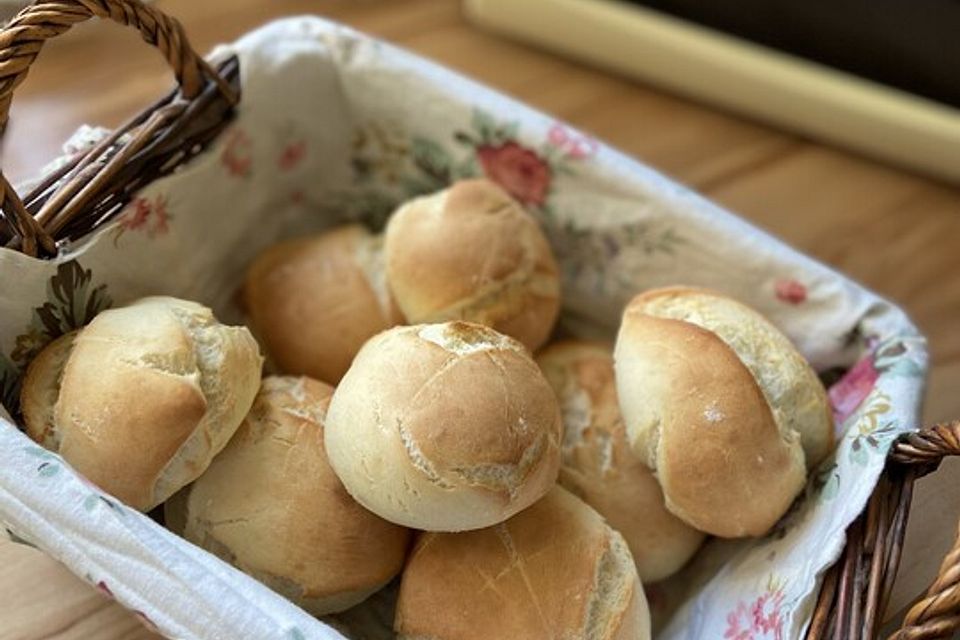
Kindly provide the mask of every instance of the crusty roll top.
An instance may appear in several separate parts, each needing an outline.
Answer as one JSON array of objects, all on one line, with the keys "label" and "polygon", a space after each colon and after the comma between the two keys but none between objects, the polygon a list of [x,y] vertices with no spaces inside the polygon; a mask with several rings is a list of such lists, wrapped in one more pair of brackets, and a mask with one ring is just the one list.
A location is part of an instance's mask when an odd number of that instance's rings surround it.
[{"label": "crusty roll top", "polygon": [[535,221],[505,192],[489,180],[461,180],[443,192],[412,200],[404,205],[391,217],[386,230],[385,252],[388,282],[400,308],[410,323],[431,323],[460,319],[484,324],[519,340],[532,350],[542,345],[549,335],[559,310],[559,288],[558,269],[547,240]]},{"label": "crusty roll top", "polygon": [[184,521],[184,537],[221,556],[317,615],[351,607],[390,580],[401,568],[407,548],[409,531],[383,520],[359,505],[351,498],[329,466],[323,444],[324,421],[333,388],[308,378],[266,377],[252,409],[230,443],[181,499],[184,516],[171,515]]},{"label": "crusty roll top", "polygon": [[714,333],[730,347],[755,378],[781,430],[799,434],[808,469],[814,467],[827,456],[834,446],[834,426],[826,392],[812,368],[784,334],[755,310],[728,297],[705,290],[674,287],[648,292],[637,297],[631,305],[632,309],[654,316],[685,321]]},{"label": "crusty roll top", "polygon": [[61,432],[55,425],[55,410],[59,396],[64,367],[72,349],[77,332],[72,331],[54,340],[43,349],[28,366],[22,386],[21,401],[21,410],[24,417],[26,433],[34,440],[49,450],[56,451],[60,449]]},{"label": "crusty roll top", "polygon": [[661,489],[654,475],[630,447],[617,400],[612,349],[604,344],[571,340],[553,344],[542,351],[537,360],[559,398],[565,431],[563,442],[560,483],[600,513],[614,529],[621,533],[629,546],[642,581],[656,581],[667,577],[680,569],[701,545],[705,535],[688,525],[667,510]]},{"label": "crusty roll top", "polygon": [[652,291],[636,297],[625,309],[616,348],[616,370],[619,398],[632,447],[656,473],[664,492],[667,506],[682,519],[701,530],[721,536],[762,535],[783,515],[804,484],[807,466],[803,443],[815,461],[832,447],[832,422],[821,382],[786,338],[758,314],[725,296],[702,290],[672,288]]},{"label": "crusty roll top", "polygon": [[557,486],[547,496],[506,522],[484,529],[461,533],[422,533],[407,563],[401,585],[394,625],[400,639],[477,640],[488,638],[525,638],[605,640],[648,640],[650,631],[646,602],[626,543],[593,509]]},{"label": "crusty roll top", "polygon": [[551,389],[521,344],[486,327],[468,323],[455,323],[398,327],[374,337],[363,348],[334,395],[327,422],[326,443],[331,463],[352,495],[371,510],[392,521],[423,529],[456,530],[478,527],[501,521],[540,497],[555,480],[559,461],[560,415]]},{"label": "crusty roll top", "polygon": [[403,321],[389,292],[383,264],[382,237],[371,235],[362,225],[347,225],[315,236],[295,239],[274,245],[259,255],[248,270],[243,292],[245,305],[252,323],[276,367],[283,373],[312,376],[332,384],[337,383],[364,342],[378,332]]},{"label": "crusty roll top", "polygon": [[[41,356],[32,363],[23,392],[27,430],[45,445],[54,445],[71,465],[95,483],[135,508],[148,510],[200,475],[232,436],[249,407],[259,385],[261,361],[255,341],[245,328],[221,326],[205,306],[173,298],[155,297],[142,299],[128,306],[102,312],[74,337],[68,357],[59,356],[69,338],[52,346],[53,357]],[[54,398],[52,428],[32,406],[48,406]],[[51,390],[50,383],[59,381],[59,387]]]}]

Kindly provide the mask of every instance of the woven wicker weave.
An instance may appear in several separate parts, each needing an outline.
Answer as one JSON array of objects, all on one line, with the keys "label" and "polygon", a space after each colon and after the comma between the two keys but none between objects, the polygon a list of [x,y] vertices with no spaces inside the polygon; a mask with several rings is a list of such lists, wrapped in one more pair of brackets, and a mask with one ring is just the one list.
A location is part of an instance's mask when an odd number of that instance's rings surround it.
[{"label": "woven wicker weave", "polygon": [[117,213],[140,187],[169,172],[203,149],[227,123],[239,96],[237,62],[231,59],[215,70],[189,47],[180,24],[156,9],[134,0],[64,0],[37,2],[21,11],[0,34],[0,130],[5,129],[14,90],[24,79],[46,40],[65,32],[75,24],[96,16],[136,27],[147,42],[159,48],[178,80],[179,90],[162,99],[43,182],[21,200],[5,177],[0,173],[0,209],[7,227],[0,230],[0,241],[31,256],[56,254],[55,240],[81,236]]},{"label": "woven wicker weave", "polygon": [[[191,49],[178,21],[136,0],[40,0],[22,11],[0,34],[0,130],[5,127],[14,90],[22,82],[45,41],[94,16],[137,27],[146,41],[159,49],[175,73],[179,87],[92,148],[76,156],[21,199],[1,173],[0,241],[29,255],[45,257],[56,255],[57,242],[85,235],[118,213],[138,189],[171,171],[201,151],[227,125],[239,95],[237,62],[232,58],[214,69]],[[900,560],[914,480],[936,469],[943,457],[960,454],[960,421],[917,431],[900,439],[892,449],[885,470],[863,514],[850,526],[844,554],[826,575],[806,639],[810,640],[871,640],[876,637],[890,595]],[[890,640],[915,640],[947,637],[960,628],[960,535],[925,596],[910,609],[901,628]]]},{"label": "woven wicker weave", "polygon": [[[841,558],[826,574],[806,640],[871,640],[877,636],[878,628],[888,603],[899,564],[915,479],[935,470],[945,456],[960,455],[960,421],[924,429],[901,438],[891,450],[886,469],[873,493],[865,511],[848,529],[846,546]],[[960,628],[960,533],[942,564],[938,575],[924,596],[907,612],[902,628],[891,636],[889,640],[911,640],[948,638]]]}]

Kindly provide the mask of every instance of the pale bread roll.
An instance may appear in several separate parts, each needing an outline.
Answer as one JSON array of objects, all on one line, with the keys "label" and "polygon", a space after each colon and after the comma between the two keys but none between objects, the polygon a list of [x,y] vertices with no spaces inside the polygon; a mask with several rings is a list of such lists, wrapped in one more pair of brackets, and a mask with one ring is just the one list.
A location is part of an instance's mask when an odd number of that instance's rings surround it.
[{"label": "pale bread roll", "polygon": [[784,514],[803,487],[807,468],[824,457],[833,446],[833,425],[826,394],[815,373],[784,335],[755,311],[719,293],[686,288],[664,288],[636,296],[625,309],[615,351],[617,388],[628,435],[635,452],[655,471],[665,495],[667,507],[692,526],[717,536],[732,537],[764,534]]},{"label": "pale bread roll", "polygon": [[632,450],[629,444],[617,400],[612,349],[599,343],[572,340],[551,345],[541,352],[537,361],[558,397],[563,417],[564,433],[559,483],[597,511],[616,530],[621,533],[629,546],[640,578],[645,584],[663,579],[678,571],[695,553],[705,538],[704,534],[686,524],[666,509],[662,490],[653,474]]},{"label": "pale bread roll", "polygon": [[214,460],[205,474],[167,504],[168,523],[187,539],[236,566],[316,616],[341,611],[359,603],[391,580],[401,570],[410,538],[409,530],[385,521],[357,504],[347,493],[328,464],[323,443],[324,419],[333,389],[326,384],[307,378],[266,377],[250,412],[227,447]]},{"label": "pale bread roll", "polygon": [[22,407],[28,435],[45,447],[61,454],[77,471],[130,506],[146,512],[198,477],[232,436],[251,405],[260,381],[261,359],[255,340],[245,328],[221,325],[208,308],[196,303],[168,297],[149,297],[120,308],[100,312],[88,326],[49,345],[29,366],[22,389]]},{"label": "pale bread roll", "polygon": [[562,639],[593,640],[649,640],[650,624],[646,600],[626,543],[593,509],[560,487],[555,487],[541,500],[505,522],[489,528],[461,533],[422,533],[409,558],[402,577],[395,622],[399,640]]},{"label": "pale bread roll", "polygon": [[558,315],[560,286],[557,266],[548,242],[534,219],[501,188],[488,179],[458,181],[446,190],[410,201],[393,214],[385,231],[385,248],[387,280],[401,310],[411,324],[464,320],[487,325],[520,341],[532,351],[546,343]]},{"label": "pale bread roll", "polygon": [[257,257],[248,269],[243,290],[244,303],[252,325],[274,365],[281,373],[308,376],[333,384],[338,382],[365,341],[377,333],[403,321],[386,285],[382,249],[382,236],[374,236],[360,224],[339,227],[315,236],[295,239],[273,245]]},{"label": "pale bread roll", "polygon": [[66,362],[72,350],[77,331],[72,331],[50,342],[33,360],[27,368],[21,388],[20,404],[27,434],[44,448],[54,451],[59,451],[62,432],[55,425],[55,410],[60,392],[61,379]]},{"label": "pale bread roll", "polygon": [[553,391],[522,344],[485,326],[462,322],[451,323],[397,327],[368,340],[333,395],[326,423],[325,442],[330,463],[352,496],[367,508],[390,521],[418,529],[452,531],[479,528],[500,522],[542,497],[556,480],[559,464],[560,413]]}]

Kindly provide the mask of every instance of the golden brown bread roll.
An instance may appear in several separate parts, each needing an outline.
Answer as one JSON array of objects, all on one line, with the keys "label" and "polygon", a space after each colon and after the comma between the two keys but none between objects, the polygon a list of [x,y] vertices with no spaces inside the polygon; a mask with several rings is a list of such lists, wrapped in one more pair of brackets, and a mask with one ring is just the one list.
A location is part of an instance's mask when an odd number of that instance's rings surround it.
[{"label": "golden brown bread roll", "polygon": [[459,319],[484,324],[517,339],[534,351],[546,342],[559,312],[559,285],[558,269],[548,242],[533,218],[499,186],[485,179],[461,181],[438,193],[410,201],[393,214],[386,228],[385,248],[387,280],[401,310],[410,324],[433,323]]},{"label": "golden brown bread roll", "polygon": [[244,303],[253,326],[273,363],[282,373],[309,376],[334,384],[338,382],[365,341],[376,333],[402,322],[402,317],[388,290],[383,266],[382,237],[373,235],[361,225],[353,224],[336,228],[316,236],[294,239],[274,245],[259,255],[248,269],[243,291]]},{"label": "golden brown bread roll", "polygon": [[365,344],[334,394],[326,421],[325,441],[330,463],[352,496],[367,508],[390,521],[419,529],[453,531],[483,527],[502,521],[543,496],[556,480],[559,463],[560,413],[554,394],[535,363],[520,343],[485,326],[462,322],[398,327],[379,334]]},{"label": "golden brown bread roll", "polygon": [[333,389],[325,384],[308,378],[267,377],[250,412],[232,440],[201,477],[167,504],[168,521],[188,540],[212,552],[261,581],[316,616],[341,611],[359,603],[388,582],[402,567],[409,541],[410,530],[385,521],[357,504],[347,493],[328,464],[323,443],[324,419]]},{"label": "golden brown bread roll", "polygon": [[633,449],[656,473],[670,510],[692,526],[717,536],[733,537],[764,534],[785,512],[804,485],[807,467],[822,459],[833,446],[833,424],[825,392],[815,373],[783,334],[756,312],[725,296],[710,291],[682,288],[652,290],[633,299],[625,309],[616,347],[616,378],[620,404]]},{"label": "golden brown bread roll", "polygon": [[540,501],[501,524],[475,531],[456,533],[425,533],[420,536],[404,568],[394,624],[400,640],[461,640],[506,639],[649,640],[650,626],[647,605],[627,544],[592,508],[558,486]]},{"label": "golden brown bread roll", "polygon": [[108,492],[137,509],[149,510],[198,477],[235,432],[250,406],[260,382],[261,359],[255,340],[245,328],[224,326],[203,305],[168,297],[149,297],[120,308],[100,312],[86,328],[53,342],[30,364],[22,389],[22,406],[28,434],[46,448],[59,452],[77,471]]},{"label": "golden brown bread roll", "polygon": [[662,490],[653,474],[630,448],[617,400],[612,350],[603,344],[572,340],[551,345],[538,356],[537,361],[558,397],[564,421],[563,455],[559,483],[590,505],[616,530],[621,533],[629,546],[641,580],[645,583],[664,579],[679,570],[699,548],[705,536],[666,510]]}]

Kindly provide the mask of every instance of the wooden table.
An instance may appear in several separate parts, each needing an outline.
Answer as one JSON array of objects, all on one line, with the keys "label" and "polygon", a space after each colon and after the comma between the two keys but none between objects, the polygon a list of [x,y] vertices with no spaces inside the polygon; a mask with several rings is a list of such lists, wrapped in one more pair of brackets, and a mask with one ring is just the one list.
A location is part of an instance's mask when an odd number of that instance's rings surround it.
[{"label": "wooden table", "polygon": [[[579,127],[676,178],[904,306],[930,339],[933,365],[925,417],[930,422],[960,415],[960,190],[768,128],[484,33],[465,23],[454,0],[203,0],[161,0],[156,4],[181,19],[198,50],[204,51],[277,16],[307,13],[326,15],[404,46],[476,78]],[[171,80],[163,62],[131,32],[107,24],[90,24],[49,46],[17,94],[2,165],[16,180],[54,156],[62,141],[82,121],[112,126],[162,93]],[[55,562],[37,552],[0,540],[0,640],[137,640],[156,637],[140,627],[132,615],[96,593]],[[960,465],[946,465],[938,474],[920,482],[893,607],[899,608],[922,589],[952,539],[960,509]]]}]

